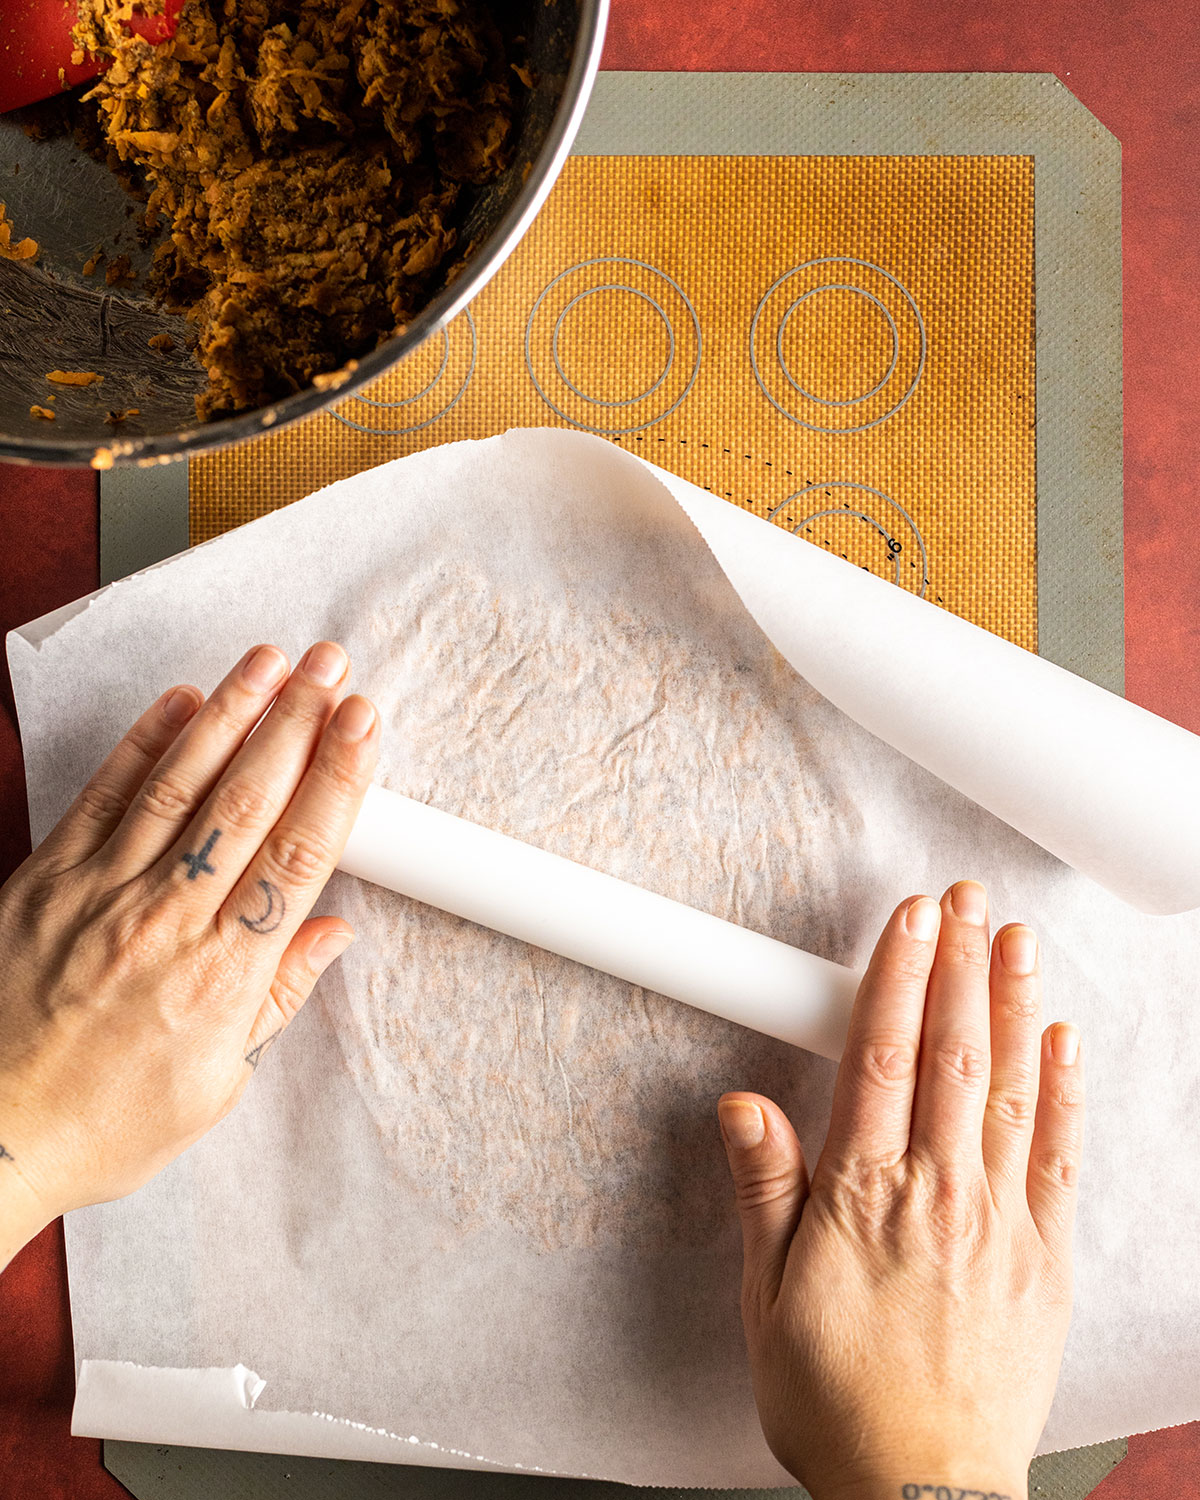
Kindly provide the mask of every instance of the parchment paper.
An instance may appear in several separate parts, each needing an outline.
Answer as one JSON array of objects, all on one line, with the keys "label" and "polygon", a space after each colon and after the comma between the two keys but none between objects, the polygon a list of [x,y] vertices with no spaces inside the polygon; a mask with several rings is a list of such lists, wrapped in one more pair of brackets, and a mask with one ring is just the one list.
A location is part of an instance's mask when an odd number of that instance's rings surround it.
[{"label": "parchment paper", "polygon": [[[1196,1275],[1200,1031],[1193,1018],[1200,916],[1142,916],[834,708],[774,649],[682,509],[699,493],[593,438],[537,431],[431,451],[357,477],[114,588],[9,640],[38,838],[140,707],[172,680],[211,685],[249,642],[271,638],[297,656],[314,637],[343,639],[385,719],[384,785],[839,961],[860,966],[896,900],[970,874],[989,884],[995,921],[1031,920],[1042,940],[1049,1013],[1081,1024],[1088,1075],[1089,1118],[1077,1242],[1077,1306],[1057,1397],[1040,1452],[1200,1417],[1200,1279]],[[757,1087],[789,1108],[813,1163],[827,1123],[834,1064],[339,875],[324,898],[361,936],[260,1069],[240,1108],[134,1199],[69,1216],[68,1247],[80,1388],[74,1430],[105,1435],[428,1463],[533,1468],[652,1484],[784,1484],[755,1421],[737,1313],[739,1245],[713,1107],[722,1088]],[[812,663],[846,662],[866,722],[903,743],[927,719],[942,770],[1030,808],[1041,835],[1129,897],[1162,910],[1189,901],[1196,846],[1181,781],[1192,737],[1046,676],[1042,662],[1015,678],[976,631],[906,661],[894,610],[940,613],[866,577],[861,609],[836,613],[825,554],[762,526],[766,540],[732,548],[767,575],[734,580],[771,633],[828,634]],[[1049,733],[1042,762],[1014,757],[997,736],[1028,708],[1026,752]],[[1162,823],[1174,798],[1180,833]]]}]

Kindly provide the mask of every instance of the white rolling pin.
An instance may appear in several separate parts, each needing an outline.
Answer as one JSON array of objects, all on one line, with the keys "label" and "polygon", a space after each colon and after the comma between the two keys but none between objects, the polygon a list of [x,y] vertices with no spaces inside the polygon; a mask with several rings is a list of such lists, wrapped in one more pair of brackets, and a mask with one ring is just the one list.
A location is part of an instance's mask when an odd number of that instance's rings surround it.
[{"label": "white rolling pin", "polygon": [[859,977],[850,969],[406,797],[371,786],[339,865],[343,871],[492,929],[826,1057],[840,1058]]}]

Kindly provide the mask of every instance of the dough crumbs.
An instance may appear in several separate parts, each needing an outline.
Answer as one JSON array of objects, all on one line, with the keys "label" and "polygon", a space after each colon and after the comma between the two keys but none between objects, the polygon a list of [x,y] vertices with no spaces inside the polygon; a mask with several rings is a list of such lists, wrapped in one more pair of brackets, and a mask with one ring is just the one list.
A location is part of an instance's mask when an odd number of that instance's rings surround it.
[{"label": "dough crumbs", "polygon": [[200,419],[221,417],[283,399],[378,346],[414,317],[443,281],[457,238],[465,188],[490,183],[510,164],[514,109],[511,49],[485,0],[184,0],[174,38],[156,47],[126,32],[133,0],[81,0],[75,43],[112,62],[88,95],[98,106],[110,167],[143,180],[146,229],[160,232],[147,286],[160,303],[187,316],[197,332],[196,354],[210,380],[195,402]]},{"label": "dough crumbs", "polygon": [[325,373],[319,373],[313,377],[313,386],[320,391],[339,388],[348,382],[352,375],[356,371],[358,362],[354,360],[349,360],[343,369]]},{"label": "dough crumbs", "polygon": [[110,286],[120,286],[132,284],[136,280],[129,254],[121,254],[112,259],[109,263],[105,273],[106,284]]},{"label": "dough crumbs", "polygon": [[112,425],[117,425],[129,419],[140,415],[140,409],[136,408],[130,408],[123,410],[110,410],[106,418],[106,422]]},{"label": "dough crumbs", "polygon": [[64,386],[87,387],[103,381],[104,377],[95,371],[73,372],[56,370],[46,374],[45,379],[51,383]]},{"label": "dough crumbs", "polygon": [[97,249],[89,259],[83,264],[82,273],[85,277],[90,277],[94,275],[101,261],[105,259],[105,253],[103,249]]},{"label": "dough crumbs", "polygon": [[0,201],[0,259],[15,261],[30,261],[36,258],[40,248],[38,242],[31,238],[25,237],[13,245],[12,238],[13,231],[11,223],[7,218],[5,204]]},{"label": "dough crumbs", "polygon": [[35,404],[30,406],[30,416],[44,420],[51,421],[56,420],[56,414],[54,410],[40,405]]},{"label": "dough crumbs", "polygon": [[166,353],[171,352],[175,347],[173,337],[168,332],[161,332],[151,337],[148,341],[148,347]]}]

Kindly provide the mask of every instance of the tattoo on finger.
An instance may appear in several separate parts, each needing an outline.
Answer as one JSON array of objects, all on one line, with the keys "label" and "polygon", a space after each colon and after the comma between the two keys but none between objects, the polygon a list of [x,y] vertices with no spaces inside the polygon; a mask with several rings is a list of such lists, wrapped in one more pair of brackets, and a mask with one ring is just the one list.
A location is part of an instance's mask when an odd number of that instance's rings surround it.
[{"label": "tattoo on finger", "polygon": [[271,934],[282,924],[286,910],[286,904],[281,891],[276,885],[264,879],[259,879],[257,883],[267,900],[266,910],[253,919],[243,915],[239,917],[239,922],[249,931],[259,934]]},{"label": "tattoo on finger", "polygon": [[283,1028],[279,1028],[247,1053],[244,1060],[249,1064],[252,1070],[256,1070],[264,1052],[281,1033]]},{"label": "tattoo on finger", "polygon": [[6,1160],[11,1161],[15,1161],[15,1157],[0,1143],[0,1161]]},{"label": "tattoo on finger", "polygon": [[221,829],[213,829],[202,847],[198,853],[184,853],[181,858],[188,867],[187,880],[195,880],[200,873],[215,874],[217,869],[207,859],[221,834]]}]

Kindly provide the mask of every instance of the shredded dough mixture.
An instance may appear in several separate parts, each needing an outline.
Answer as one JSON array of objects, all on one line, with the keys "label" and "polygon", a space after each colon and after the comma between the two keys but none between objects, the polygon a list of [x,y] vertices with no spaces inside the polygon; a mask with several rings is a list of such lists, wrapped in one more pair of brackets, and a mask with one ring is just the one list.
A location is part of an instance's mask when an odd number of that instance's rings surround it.
[{"label": "shredded dough mixture", "polygon": [[82,0],[75,38],[80,49],[112,60],[93,90],[110,166],[147,192],[144,227],[161,233],[151,276],[151,292],[189,317],[210,385],[196,400],[200,418],[223,416],[284,397],[335,371],[397,331],[428,301],[455,247],[463,188],[489,182],[509,164],[514,82],[529,75],[508,57],[517,39],[504,36],[486,0],[185,0],[174,39],[155,46],[127,31],[135,0]]}]

